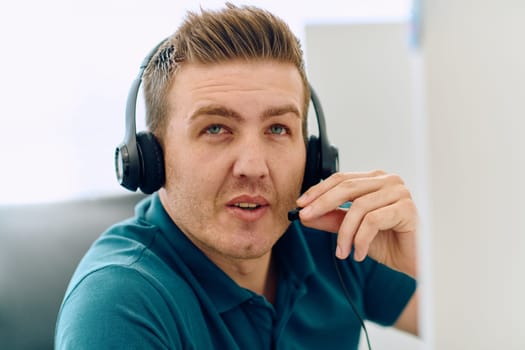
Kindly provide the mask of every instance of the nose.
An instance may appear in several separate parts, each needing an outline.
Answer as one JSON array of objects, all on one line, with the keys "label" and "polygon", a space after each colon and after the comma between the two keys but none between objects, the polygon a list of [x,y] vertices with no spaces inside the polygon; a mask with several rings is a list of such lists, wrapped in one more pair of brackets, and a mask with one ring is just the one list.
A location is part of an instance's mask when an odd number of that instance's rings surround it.
[{"label": "nose", "polygon": [[244,178],[261,179],[267,177],[269,174],[269,170],[267,162],[269,154],[268,155],[269,150],[265,149],[264,141],[255,136],[245,136],[241,143],[240,141],[236,148],[236,155],[233,167],[233,174],[235,177]]}]

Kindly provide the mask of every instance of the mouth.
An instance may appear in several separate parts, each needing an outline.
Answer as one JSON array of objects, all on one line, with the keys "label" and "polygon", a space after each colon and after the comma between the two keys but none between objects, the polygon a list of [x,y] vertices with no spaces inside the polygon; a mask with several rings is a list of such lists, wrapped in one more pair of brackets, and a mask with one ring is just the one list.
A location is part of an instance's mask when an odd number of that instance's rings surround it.
[{"label": "mouth", "polygon": [[258,208],[262,207],[262,205],[254,203],[242,202],[240,203],[236,203],[232,205],[231,206],[239,208],[245,210],[249,210],[249,211],[258,209]]},{"label": "mouth", "polygon": [[229,201],[226,205],[229,213],[238,219],[244,221],[248,221],[252,222],[260,219],[267,213],[270,206],[268,201],[264,197],[258,196],[252,196],[242,195],[244,196],[239,196]]}]

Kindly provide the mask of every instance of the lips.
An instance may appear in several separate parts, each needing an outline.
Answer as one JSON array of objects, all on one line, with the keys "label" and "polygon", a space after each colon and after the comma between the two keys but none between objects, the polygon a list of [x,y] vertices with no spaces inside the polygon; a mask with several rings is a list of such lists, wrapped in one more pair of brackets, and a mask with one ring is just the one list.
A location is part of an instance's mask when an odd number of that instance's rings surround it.
[{"label": "lips", "polygon": [[232,199],[228,202],[227,203],[228,206],[235,206],[243,208],[248,208],[248,209],[256,207],[265,206],[269,204],[267,200],[262,196],[241,195],[236,197]]},{"label": "lips", "polygon": [[248,222],[256,221],[263,217],[269,207],[269,203],[264,197],[260,196],[241,195],[234,198],[227,202],[226,205],[228,212],[235,217],[243,221],[250,221]]}]

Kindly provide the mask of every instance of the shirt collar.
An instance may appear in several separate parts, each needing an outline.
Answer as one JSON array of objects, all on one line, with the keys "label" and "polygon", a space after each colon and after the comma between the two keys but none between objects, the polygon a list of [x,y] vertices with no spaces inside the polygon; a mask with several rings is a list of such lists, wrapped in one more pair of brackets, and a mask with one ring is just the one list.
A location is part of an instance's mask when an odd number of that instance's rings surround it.
[{"label": "shirt collar", "polygon": [[[186,279],[201,298],[203,293],[208,296],[218,312],[225,312],[254,297],[255,293],[241,287],[217,266],[199,249],[187,238],[171,219],[162,205],[159,196],[155,193],[137,206],[137,214],[149,223],[159,227],[164,237],[170,244],[170,248],[174,256],[168,256],[170,263],[185,265],[174,267],[183,274],[187,274]],[[315,266],[306,242],[301,225],[296,221],[290,225],[285,233],[274,246],[273,251],[277,260],[281,278],[280,283],[285,278],[298,285],[303,283],[311,275],[315,273]]]},{"label": "shirt collar", "polygon": [[287,278],[298,285],[303,284],[309,277],[315,273],[315,264],[308,245],[304,236],[303,226],[298,221],[294,221],[288,228],[285,233],[276,244],[273,249],[274,254],[277,259],[283,278]]}]

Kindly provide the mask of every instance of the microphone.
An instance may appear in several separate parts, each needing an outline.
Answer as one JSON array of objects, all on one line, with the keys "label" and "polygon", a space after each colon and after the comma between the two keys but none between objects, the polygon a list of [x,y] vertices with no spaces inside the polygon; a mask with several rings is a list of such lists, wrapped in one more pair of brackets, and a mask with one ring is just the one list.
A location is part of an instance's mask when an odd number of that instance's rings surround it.
[{"label": "microphone", "polygon": [[[299,212],[304,208],[298,207],[294,209],[289,211],[288,214],[288,220],[292,222],[296,220],[299,220]],[[348,210],[352,206],[352,202],[350,201],[349,201],[338,207],[340,208]]]},{"label": "microphone", "polygon": [[289,211],[288,214],[288,220],[292,222],[296,220],[299,220],[299,213],[302,208],[298,207],[294,209]]}]

